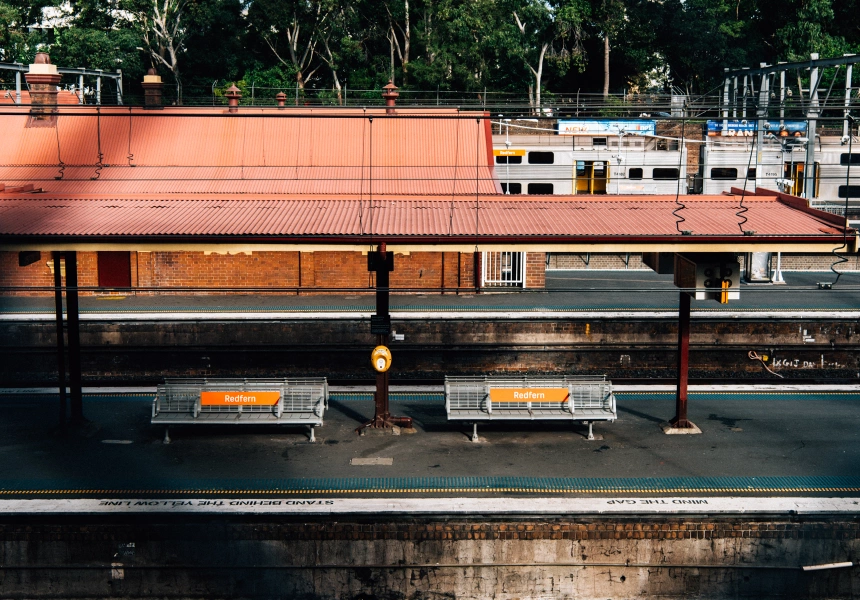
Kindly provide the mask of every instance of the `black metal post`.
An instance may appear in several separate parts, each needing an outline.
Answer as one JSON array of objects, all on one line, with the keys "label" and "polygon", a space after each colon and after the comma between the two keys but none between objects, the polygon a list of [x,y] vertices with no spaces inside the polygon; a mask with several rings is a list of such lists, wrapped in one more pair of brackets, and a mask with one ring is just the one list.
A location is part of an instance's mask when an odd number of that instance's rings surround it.
[{"label": "black metal post", "polygon": [[83,424],[85,420],[83,413],[82,388],[82,376],[80,346],[80,334],[78,284],[76,251],[65,252],[66,280],[66,287],[68,338],[69,372],[70,404],[70,420],[72,424],[77,425]]},{"label": "black metal post", "polygon": [[65,428],[67,419],[66,382],[65,348],[64,331],[63,304],[61,263],[63,254],[60,252],[53,252],[54,276],[54,288],[56,323],[57,349],[57,360],[58,382],[60,406],[60,427]]}]

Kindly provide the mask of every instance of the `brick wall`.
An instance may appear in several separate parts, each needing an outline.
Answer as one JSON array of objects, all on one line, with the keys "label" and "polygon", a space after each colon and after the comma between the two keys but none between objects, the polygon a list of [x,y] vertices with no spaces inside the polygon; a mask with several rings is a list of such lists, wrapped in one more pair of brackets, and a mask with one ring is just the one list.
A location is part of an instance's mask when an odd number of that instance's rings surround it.
[{"label": "brick wall", "polygon": [[[183,287],[221,290],[225,288],[320,288],[365,289],[374,284],[374,276],[367,271],[367,256],[359,252],[324,251],[320,252],[258,252],[234,254],[195,252],[130,252],[131,281],[133,286],[144,288],[170,288]],[[414,289],[465,288],[474,287],[474,257],[473,253],[441,252],[421,252],[396,255],[395,270],[391,275],[391,287],[405,287]],[[52,254],[44,252],[40,261],[26,267],[17,267],[18,252],[0,252],[0,287],[50,287],[54,283],[48,263]],[[97,252],[78,252],[79,284],[83,287],[98,288]],[[531,285],[543,287],[542,254],[535,254]],[[35,292],[23,290],[4,294],[30,294]],[[51,295],[52,291],[46,290],[36,294]],[[537,273],[537,262],[542,268]]]},{"label": "brick wall", "polygon": [[[53,290],[33,291],[28,288],[50,287],[54,286],[53,269],[53,254],[49,252],[42,252],[40,260],[30,265],[23,267],[18,267],[18,252],[0,252],[0,287],[8,287],[23,288],[19,291],[3,291],[2,295],[53,295]],[[97,257],[96,252],[77,252],[78,276],[78,285],[82,288],[93,288],[98,286]],[[82,296],[93,292],[81,291]],[[65,273],[64,266],[61,265],[62,272]]]},{"label": "brick wall", "polygon": [[[635,253],[629,254],[629,267],[625,265],[628,255],[621,254],[551,253],[547,269],[574,270],[623,270],[628,269],[649,270],[643,263],[640,254]],[[833,254],[805,254],[783,253],[781,257],[781,270],[786,271],[828,271],[836,259]],[[848,261],[839,265],[837,270],[844,271],[860,271],[860,255],[846,255]],[[772,257],[772,269],[776,269],[776,253]],[[744,264],[744,256],[742,254],[739,258],[742,269]]]},{"label": "brick wall", "polygon": [[545,288],[546,282],[546,276],[545,272],[546,262],[546,253],[534,253],[530,252],[526,254],[525,277],[525,287],[528,289],[540,289]]},{"label": "brick wall", "polygon": [[547,269],[580,270],[624,270],[628,269],[649,270],[642,262],[641,254],[636,253],[626,254],[582,253],[551,253]]}]

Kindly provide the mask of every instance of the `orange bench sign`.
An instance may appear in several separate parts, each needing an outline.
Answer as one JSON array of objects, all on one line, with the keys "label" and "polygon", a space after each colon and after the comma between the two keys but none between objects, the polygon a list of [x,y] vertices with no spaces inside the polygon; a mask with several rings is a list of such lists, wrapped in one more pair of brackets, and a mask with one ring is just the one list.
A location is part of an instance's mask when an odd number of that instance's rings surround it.
[{"label": "orange bench sign", "polygon": [[568,400],[569,392],[568,388],[490,388],[490,401],[494,403],[501,402],[564,402]]},{"label": "orange bench sign", "polygon": [[239,406],[256,405],[271,406],[277,404],[280,398],[280,392],[276,391],[204,391],[200,393],[201,406]]}]

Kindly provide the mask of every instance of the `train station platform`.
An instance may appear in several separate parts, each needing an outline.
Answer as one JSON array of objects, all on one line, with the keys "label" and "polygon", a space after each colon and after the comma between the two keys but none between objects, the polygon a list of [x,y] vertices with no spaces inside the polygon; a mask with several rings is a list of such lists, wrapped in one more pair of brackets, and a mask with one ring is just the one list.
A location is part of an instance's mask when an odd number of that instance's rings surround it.
[{"label": "train station platform", "polygon": [[[436,318],[460,318],[472,314],[487,318],[538,318],[542,316],[587,315],[654,317],[663,318],[678,311],[678,293],[671,276],[659,275],[651,271],[571,271],[547,271],[547,290],[534,291],[510,288],[498,289],[487,288],[476,294],[472,290],[445,293],[392,293],[391,312],[412,318],[428,314]],[[207,294],[183,290],[168,292],[162,289],[158,294],[102,293],[80,297],[81,320],[241,320],[291,318],[359,318],[369,316],[374,310],[373,288],[362,294],[352,292],[347,294],[291,295],[255,290],[242,294]],[[732,316],[758,318],[764,313],[774,311],[783,315],[860,318],[860,273],[844,272],[833,289],[819,289],[818,282],[833,282],[837,276],[828,272],[784,272],[785,285],[761,284],[742,284],[740,300],[721,305],[714,301],[693,302],[692,311],[699,318]],[[0,301],[0,320],[50,320],[54,318],[54,301],[52,297],[1,296]]]},{"label": "train station platform", "polygon": [[324,426],[317,428],[316,443],[309,443],[305,428],[243,427],[178,428],[171,431],[172,444],[162,444],[162,429],[150,426],[152,391],[86,390],[83,411],[90,424],[63,434],[57,430],[57,396],[44,390],[4,390],[0,397],[0,499],[102,499],[117,498],[182,499],[266,499],[525,497],[636,499],[640,510],[653,498],[860,497],[860,386],[794,386],[789,390],[750,385],[734,391],[726,387],[692,386],[688,414],[703,431],[703,436],[665,436],[658,425],[673,414],[674,393],[664,388],[620,387],[616,392],[619,418],[615,423],[596,425],[597,441],[586,440],[587,427],[576,423],[516,422],[484,424],[478,444],[470,441],[471,427],[446,421],[442,393],[411,388],[394,389],[391,400],[392,413],[413,417],[416,433],[395,435],[372,431],[358,436],[354,429],[373,415],[372,393],[353,388],[333,388]]}]

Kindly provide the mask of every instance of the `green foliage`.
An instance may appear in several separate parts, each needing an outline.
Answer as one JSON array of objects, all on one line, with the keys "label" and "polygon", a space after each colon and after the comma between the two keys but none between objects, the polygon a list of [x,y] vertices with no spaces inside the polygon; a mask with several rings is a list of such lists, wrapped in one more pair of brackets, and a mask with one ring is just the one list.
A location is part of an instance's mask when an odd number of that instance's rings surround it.
[{"label": "green foliage", "polygon": [[[0,0],[0,61],[28,63],[32,61],[36,52],[44,43],[44,36],[39,30],[29,31],[27,26],[40,24],[41,18],[41,12],[42,8],[52,3],[44,1],[29,2],[18,0]],[[4,72],[1,76],[7,76]]]},{"label": "green foliage", "polygon": [[[406,96],[427,98],[450,91],[469,92],[482,97],[484,90],[524,96],[528,91],[566,93],[600,91],[604,78],[604,39],[610,42],[609,86],[614,93],[634,85],[643,90],[654,85],[653,73],[660,71],[672,86],[690,93],[706,93],[721,83],[723,68],[754,66],[761,62],[806,60],[812,51],[829,57],[860,50],[860,29],[856,25],[860,0],[527,0],[169,0],[181,13],[182,25],[171,60],[161,62],[158,55],[170,53],[140,18],[153,10],[153,0],[0,0],[0,60],[30,62],[38,48],[47,48],[56,64],[113,70],[120,67],[133,87],[141,80],[145,68],[155,64],[167,81],[180,80],[190,95],[211,96],[213,86],[235,81],[241,87],[295,89],[297,82],[315,97],[327,96],[337,102],[345,87],[350,100],[362,95],[375,101],[391,74]],[[41,23],[43,7],[68,6],[71,25],[60,24],[55,31],[27,28]]]},{"label": "green foliage", "polygon": [[126,29],[102,31],[104,30],[73,27],[58,32],[55,42],[50,48],[53,63],[66,66],[85,66],[91,69],[100,69],[113,72],[117,69],[122,69],[124,75],[134,81],[141,80],[145,71],[141,55],[136,49],[141,44],[140,40],[134,32]]}]

